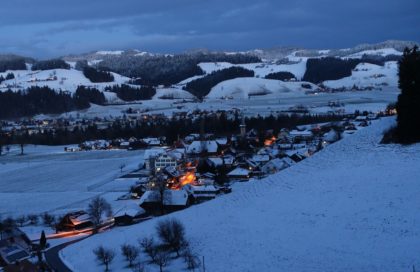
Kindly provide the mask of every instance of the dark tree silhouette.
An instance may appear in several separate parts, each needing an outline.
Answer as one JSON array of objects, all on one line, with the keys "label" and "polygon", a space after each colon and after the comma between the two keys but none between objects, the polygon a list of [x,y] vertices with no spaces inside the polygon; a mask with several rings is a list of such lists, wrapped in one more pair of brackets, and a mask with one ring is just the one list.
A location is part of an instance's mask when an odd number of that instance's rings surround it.
[{"label": "dark tree silhouette", "polygon": [[405,49],[404,52],[403,57],[399,63],[399,88],[401,89],[401,93],[398,97],[398,101],[396,106],[398,115],[397,136],[398,141],[402,143],[411,143],[420,141],[420,53],[417,46],[411,49]]}]

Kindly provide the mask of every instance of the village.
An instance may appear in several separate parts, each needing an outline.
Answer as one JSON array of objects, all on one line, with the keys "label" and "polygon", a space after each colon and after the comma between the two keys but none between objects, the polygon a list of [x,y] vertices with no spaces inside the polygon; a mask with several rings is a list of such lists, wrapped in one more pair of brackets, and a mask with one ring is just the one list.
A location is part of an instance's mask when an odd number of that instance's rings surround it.
[{"label": "village", "polygon": [[[19,218],[7,218],[2,221],[0,252],[2,266],[13,266],[16,262],[36,257],[42,239],[46,239],[53,244],[68,242],[68,239],[81,239],[95,230],[104,231],[113,227],[135,224],[151,218],[183,209],[215,198],[224,194],[234,193],[235,182],[258,182],[258,180],[288,168],[313,155],[317,152],[367,126],[380,116],[372,114],[349,116],[340,121],[300,125],[292,129],[280,128],[276,134],[273,129],[266,130],[263,138],[253,129],[248,129],[243,116],[238,128],[239,134],[228,136],[205,133],[205,123],[201,122],[200,131],[178,139],[169,146],[163,138],[122,139],[118,141],[98,140],[86,141],[76,146],[64,149],[68,152],[89,152],[89,150],[108,150],[114,148],[130,150],[134,146],[144,149],[144,157],[137,170],[123,174],[114,182],[125,180],[134,181],[124,194],[111,201],[112,212],[95,224],[88,210],[74,210],[60,216],[53,216],[48,214],[20,216]],[[48,244],[40,247],[47,253]],[[239,114],[232,110],[231,117]],[[121,170],[126,166],[120,164]],[[148,117],[154,120],[158,117]]]}]

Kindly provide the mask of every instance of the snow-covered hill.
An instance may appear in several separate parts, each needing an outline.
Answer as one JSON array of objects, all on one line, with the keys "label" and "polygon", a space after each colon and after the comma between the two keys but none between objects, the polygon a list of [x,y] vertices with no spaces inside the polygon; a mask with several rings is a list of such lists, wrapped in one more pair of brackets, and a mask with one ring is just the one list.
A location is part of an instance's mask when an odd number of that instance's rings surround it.
[{"label": "snow-covered hill", "polygon": [[188,92],[180,89],[174,88],[159,88],[156,90],[156,94],[153,98],[154,100],[159,99],[165,99],[169,100],[176,99],[193,99],[196,97],[195,96]]},{"label": "snow-covered hill", "polygon": [[126,83],[128,82],[129,78],[120,75],[116,73],[112,73],[114,77],[114,82],[98,83],[92,83],[89,79],[84,76],[82,71],[72,69],[57,69],[38,71],[25,70],[11,71],[7,71],[3,73],[0,73],[0,76],[4,77],[9,73],[14,73],[15,78],[10,80],[6,80],[0,84],[0,91],[4,91],[9,89],[16,90],[25,89],[32,86],[47,86],[53,89],[74,92],[77,88],[77,86],[82,85],[97,88],[102,91],[107,86]]},{"label": "snow-covered hill", "polygon": [[297,60],[293,61],[293,63],[287,64],[280,64],[268,63],[261,62],[263,63],[238,64],[233,64],[225,62],[199,63],[199,67],[207,74],[220,70],[232,67],[233,66],[242,67],[246,69],[254,71],[256,77],[264,77],[269,74],[284,71],[290,72],[295,75],[297,79],[301,79],[304,75],[306,70],[306,58],[300,58]]},{"label": "snow-covered hill", "polygon": [[375,64],[362,63],[358,65],[353,70],[351,76],[336,80],[325,81],[324,85],[331,88],[351,88],[354,86],[363,88],[364,87],[379,87],[388,86],[392,87],[397,88],[398,84],[398,66],[397,62],[386,62],[384,66],[374,65]]},{"label": "snow-covered hill", "polygon": [[206,97],[212,99],[228,98],[233,99],[247,99],[250,97],[263,97],[267,99],[280,99],[283,97],[290,97],[302,95],[303,93],[309,89],[302,88],[302,84],[309,84],[312,90],[318,89],[316,85],[310,83],[294,82],[285,82],[278,80],[274,80],[258,78],[237,78],[231,80],[223,81],[215,86]]},{"label": "snow-covered hill", "polygon": [[[313,272],[344,271],[393,271],[411,271],[413,265],[419,267],[418,245],[420,241],[419,219],[418,212],[420,208],[418,178],[420,174],[419,145],[406,146],[378,144],[385,129],[394,124],[394,119],[382,119],[369,127],[328,147],[310,158],[266,179],[254,182],[237,184],[232,193],[203,204],[166,216],[178,218],[185,224],[187,234],[200,256],[205,256],[206,271],[224,271],[309,271]],[[122,243],[137,244],[136,239],[155,235],[154,227],[160,219],[153,219],[138,225],[115,229],[89,238],[64,249],[60,255],[74,271],[99,271],[103,269],[95,260],[92,250],[99,245],[115,249],[118,253],[110,268],[114,271],[129,271],[118,249]],[[148,266],[149,271],[158,271],[156,266]],[[169,266],[167,271],[179,271],[174,269]]]}]

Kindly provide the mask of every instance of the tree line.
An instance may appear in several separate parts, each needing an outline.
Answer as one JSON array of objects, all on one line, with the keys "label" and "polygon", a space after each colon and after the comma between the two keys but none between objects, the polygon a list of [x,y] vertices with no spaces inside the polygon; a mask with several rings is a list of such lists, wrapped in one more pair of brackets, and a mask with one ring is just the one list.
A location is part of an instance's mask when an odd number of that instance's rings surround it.
[{"label": "tree line", "polygon": [[18,57],[16,58],[4,58],[0,59],[0,72],[4,72],[8,70],[26,70],[26,66],[25,59],[23,58]]},{"label": "tree line", "polygon": [[76,110],[83,109],[89,106],[79,97],[73,97],[68,92],[58,91],[58,92],[46,86],[43,87],[33,86],[24,90],[16,91],[16,92],[9,90],[4,92],[0,92],[0,118],[4,119],[21,117],[26,116],[32,116],[38,114],[56,114]]},{"label": "tree line", "polygon": [[63,69],[70,69],[70,65],[68,63],[61,59],[50,59],[52,60],[48,60],[38,61],[33,64],[31,69],[32,71],[41,70]]},{"label": "tree line", "polygon": [[272,79],[285,81],[286,80],[292,80],[292,79],[296,80],[296,76],[293,73],[285,71],[279,71],[281,72],[276,72],[268,74],[265,77],[265,79]]},{"label": "tree line", "polygon": [[358,64],[363,63],[368,63],[384,66],[384,59],[378,58],[372,58],[350,59],[344,59],[332,57],[327,57],[325,58],[312,58],[307,60],[306,67],[306,71],[304,75],[302,80],[311,82],[317,84],[327,80],[335,80],[350,76],[351,76],[353,70]]},{"label": "tree line", "polygon": [[[218,136],[229,136],[239,133],[239,126],[241,122],[239,115],[232,119],[227,118],[227,114],[223,113],[218,115],[202,117],[203,120],[190,118],[178,119],[173,118],[151,121],[143,120],[139,120],[132,124],[123,119],[114,122],[104,129],[99,129],[93,124],[83,128],[75,127],[72,131],[65,128],[57,128],[33,134],[24,133],[20,135],[14,133],[2,135],[2,141],[4,145],[26,143],[24,144],[51,145],[78,144],[88,140],[102,139],[111,140],[119,138],[126,138],[135,137],[139,139],[147,137],[165,137],[168,144],[174,143],[179,137],[182,138],[192,133],[199,133],[203,121],[205,133],[212,133]],[[342,120],[343,115],[314,115],[283,114],[276,116],[271,115],[267,117],[258,116],[244,119],[248,130],[253,129],[263,138],[267,130],[272,130],[274,134],[277,134],[281,128],[293,128],[298,125],[314,123],[319,123]]]},{"label": "tree line", "polygon": [[94,83],[107,82],[113,82],[114,80],[114,76],[109,72],[101,70],[98,70],[92,67],[87,66],[83,68],[83,72],[84,76]]},{"label": "tree line", "polygon": [[133,87],[129,85],[125,84],[120,84],[122,85],[117,85],[109,86],[105,87],[105,91],[113,92],[117,94],[118,98],[119,98],[125,101],[146,100],[150,100],[156,93],[156,89],[153,87],[149,86]]},{"label": "tree line", "polygon": [[142,56],[135,56],[122,54],[118,56],[106,56],[97,66],[101,69],[118,73],[128,77],[135,78],[134,82],[140,85],[149,85],[153,86],[162,85],[168,86],[179,82],[190,77],[205,74],[198,65],[200,62],[229,62],[234,64],[259,62],[262,60],[255,56],[244,54],[206,53],[202,52],[188,54],[170,55]]}]

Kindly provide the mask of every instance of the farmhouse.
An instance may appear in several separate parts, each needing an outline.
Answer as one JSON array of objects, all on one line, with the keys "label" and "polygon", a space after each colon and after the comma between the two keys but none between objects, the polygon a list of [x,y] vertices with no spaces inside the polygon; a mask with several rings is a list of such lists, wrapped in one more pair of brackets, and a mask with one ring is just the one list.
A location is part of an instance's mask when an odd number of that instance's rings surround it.
[{"label": "farmhouse", "polygon": [[248,180],[250,176],[250,172],[248,169],[240,168],[242,167],[238,167],[236,168],[227,174],[227,177],[233,180]]}]

